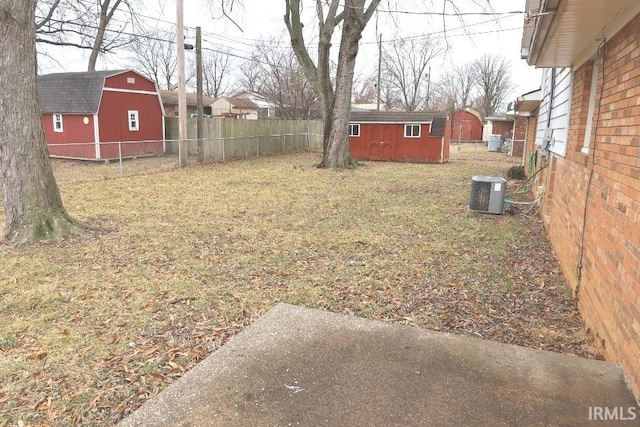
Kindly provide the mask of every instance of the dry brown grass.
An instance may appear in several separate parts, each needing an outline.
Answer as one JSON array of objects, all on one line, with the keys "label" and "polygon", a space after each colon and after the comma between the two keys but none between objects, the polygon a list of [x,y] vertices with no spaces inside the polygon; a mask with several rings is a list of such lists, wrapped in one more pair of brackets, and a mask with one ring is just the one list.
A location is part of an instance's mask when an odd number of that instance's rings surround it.
[{"label": "dry brown grass", "polygon": [[52,167],[58,184],[63,185],[117,178],[125,176],[131,176],[155,173],[167,171],[178,167],[178,160],[177,156],[165,155],[167,156],[158,156],[144,157],[132,159],[125,159],[121,162],[116,160],[111,162],[67,159],[53,158],[51,160]]},{"label": "dry brown grass", "polygon": [[539,221],[519,215],[489,216],[467,212],[471,175],[503,175],[510,164],[505,155],[452,147],[452,161],[445,165],[370,163],[353,171],[323,171],[314,167],[320,156],[312,153],[186,168],[152,175],[60,186],[66,207],[73,216],[101,228],[86,236],[57,244],[43,244],[18,250],[4,246],[0,252],[0,425],[112,425],[158,392],[279,301],[545,349],[590,356],[588,339]]}]

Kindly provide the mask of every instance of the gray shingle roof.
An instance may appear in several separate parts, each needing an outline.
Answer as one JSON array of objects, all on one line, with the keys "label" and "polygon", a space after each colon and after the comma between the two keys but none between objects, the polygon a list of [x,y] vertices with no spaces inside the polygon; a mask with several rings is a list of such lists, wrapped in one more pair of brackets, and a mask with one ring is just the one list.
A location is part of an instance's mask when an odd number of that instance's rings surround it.
[{"label": "gray shingle roof", "polygon": [[[163,104],[168,105],[178,105],[178,91],[159,90]],[[186,93],[186,100],[188,106],[197,106],[197,93]],[[215,101],[214,99],[203,95],[203,105],[208,106]]]},{"label": "gray shingle roof", "polygon": [[362,112],[358,111],[352,111],[350,121],[354,123],[398,123],[402,124],[407,123],[431,123],[430,136],[444,137],[445,131],[447,117],[447,113],[443,112],[397,112],[375,111]]},{"label": "gray shingle roof", "polygon": [[93,114],[97,113],[104,83],[106,78],[126,72],[128,70],[110,70],[108,71],[84,72],[58,73],[38,76],[38,88],[41,112],[49,113]]}]

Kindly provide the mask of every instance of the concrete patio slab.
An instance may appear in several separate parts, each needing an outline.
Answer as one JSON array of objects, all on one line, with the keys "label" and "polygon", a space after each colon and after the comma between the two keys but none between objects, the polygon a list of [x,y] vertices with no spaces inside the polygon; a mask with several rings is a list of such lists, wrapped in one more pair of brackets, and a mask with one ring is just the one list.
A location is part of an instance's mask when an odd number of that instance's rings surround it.
[{"label": "concrete patio slab", "polygon": [[614,364],[404,326],[282,304],[281,303],[122,422],[121,427],[144,426],[383,426],[640,426],[640,412],[619,368]]}]

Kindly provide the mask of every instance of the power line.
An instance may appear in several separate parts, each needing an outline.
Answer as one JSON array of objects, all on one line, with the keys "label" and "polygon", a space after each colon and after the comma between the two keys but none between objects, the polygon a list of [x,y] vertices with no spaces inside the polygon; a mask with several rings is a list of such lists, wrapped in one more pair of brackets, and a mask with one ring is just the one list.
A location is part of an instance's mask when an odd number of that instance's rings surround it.
[{"label": "power line", "polygon": [[448,16],[452,17],[473,16],[491,16],[512,15],[516,15],[520,14],[523,15],[527,12],[521,11],[495,12],[430,12],[409,11],[399,10],[383,10],[379,9],[378,11],[381,12],[398,14],[415,15],[420,15],[424,16],[428,15],[435,16]]},{"label": "power line", "polygon": [[[425,33],[419,35],[394,38],[396,39],[385,40],[381,43],[392,43],[398,41],[403,41],[438,35],[447,35],[447,37],[455,37],[467,35],[476,35],[502,31],[501,29],[497,29],[478,33],[472,33],[466,32],[462,34],[450,34],[450,32],[469,29],[467,28],[496,22],[502,19],[508,18],[510,16],[502,16],[495,19],[487,20],[475,23],[462,25],[462,26]],[[373,42],[363,42],[360,44],[364,45],[377,44],[378,40]]]}]

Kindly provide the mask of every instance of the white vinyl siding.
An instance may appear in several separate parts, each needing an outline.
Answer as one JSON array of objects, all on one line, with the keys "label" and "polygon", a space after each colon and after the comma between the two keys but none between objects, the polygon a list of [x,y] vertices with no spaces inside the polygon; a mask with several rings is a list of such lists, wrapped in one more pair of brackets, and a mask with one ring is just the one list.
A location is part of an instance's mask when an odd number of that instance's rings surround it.
[{"label": "white vinyl siding", "polygon": [[[542,84],[543,96],[538,115],[538,123],[536,133],[536,143],[543,148],[548,144],[544,140],[545,133],[552,135],[548,147],[549,151],[563,157],[566,155],[571,103],[571,95],[572,73],[570,68],[555,69],[555,84],[552,92],[551,88],[553,69],[545,69],[543,72],[543,80]],[[553,129],[548,133],[547,128]],[[553,92],[553,100],[551,100],[552,93]]]},{"label": "white vinyl siding", "polygon": [[593,125],[593,119],[595,107],[597,86],[598,76],[598,68],[597,63],[598,62],[594,61],[592,76],[589,95],[589,100],[585,132],[582,150],[583,153],[588,154],[591,141]]}]

